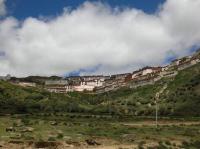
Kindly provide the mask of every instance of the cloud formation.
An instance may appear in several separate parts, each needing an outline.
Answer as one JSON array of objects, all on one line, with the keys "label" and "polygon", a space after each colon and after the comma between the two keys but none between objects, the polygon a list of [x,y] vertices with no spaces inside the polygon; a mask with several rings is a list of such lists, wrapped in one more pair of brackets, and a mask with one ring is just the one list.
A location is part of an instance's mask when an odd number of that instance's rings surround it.
[{"label": "cloud formation", "polygon": [[0,56],[0,76],[8,73],[19,76],[34,75],[62,75],[76,70],[85,69],[90,69],[100,66],[94,73],[103,74],[129,72],[146,65],[158,65],[163,64],[168,57],[172,53],[177,56],[181,56],[187,54],[190,47],[200,45],[200,21],[199,17],[200,11],[200,0],[167,0],[159,9],[155,14],[147,14],[140,10],[132,8],[126,8],[122,10],[115,8],[111,8],[105,4],[86,2],[75,10],[65,8],[62,14],[54,18],[28,18],[23,21],[20,21],[12,17],[8,17],[0,21],[0,51],[5,52],[5,56]]}]

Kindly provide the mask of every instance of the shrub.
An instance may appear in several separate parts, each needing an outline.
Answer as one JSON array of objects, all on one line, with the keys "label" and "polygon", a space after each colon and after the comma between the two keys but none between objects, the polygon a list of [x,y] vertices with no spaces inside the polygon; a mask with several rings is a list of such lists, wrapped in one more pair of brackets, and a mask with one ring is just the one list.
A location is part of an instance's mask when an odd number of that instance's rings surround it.
[{"label": "shrub", "polygon": [[48,141],[56,141],[55,137],[52,137],[52,136],[48,138]]},{"label": "shrub", "polygon": [[58,139],[62,139],[63,138],[63,134],[61,133],[59,133],[57,137]]},{"label": "shrub", "polygon": [[171,142],[167,140],[166,142],[165,140],[165,144],[169,146],[171,145]]},{"label": "shrub", "polygon": [[191,144],[189,142],[185,141],[183,141],[182,144],[183,147],[187,147]]},{"label": "shrub", "polygon": [[29,125],[30,124],[30,120],[28,118],[24,118],[20,121],[22,121],[22,123],[26,124],[24,125]]},{"label": "shrub", "polygon": [[24,138],[26,140],[34,140],[34,137],[29,135],[25,135]]}]

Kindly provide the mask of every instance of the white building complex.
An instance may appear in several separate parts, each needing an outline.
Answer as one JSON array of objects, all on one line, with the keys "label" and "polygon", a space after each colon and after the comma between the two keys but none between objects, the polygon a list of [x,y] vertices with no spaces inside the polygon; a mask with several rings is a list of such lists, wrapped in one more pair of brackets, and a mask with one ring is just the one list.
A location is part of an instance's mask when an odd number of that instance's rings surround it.
[{"label": "white building complex", "polygon": [[93,91],[95,87],[98,87],[103,86],[104,80],[102,79],[100,79],[98,80],[82,81],[80,84],[81,85],[74,86],[74,91],[80,91],[78,92],[87,91]]},{"label": "white building complex", "polygon": [[45,82],[45,87],[48,91],[58,93],[65,93],[75,91],[79,92],[88,91],[93,91],[95,87],[98,87],[103,85],[104,81],[104,79],[103,78],[97,79],[92,80],[87,78],[87,79],[82,78],[81,80],[80,78],[80,82],[79,80],[78,82],[76,77],[76,82],[71,81],[67,80],[50,80]]}]

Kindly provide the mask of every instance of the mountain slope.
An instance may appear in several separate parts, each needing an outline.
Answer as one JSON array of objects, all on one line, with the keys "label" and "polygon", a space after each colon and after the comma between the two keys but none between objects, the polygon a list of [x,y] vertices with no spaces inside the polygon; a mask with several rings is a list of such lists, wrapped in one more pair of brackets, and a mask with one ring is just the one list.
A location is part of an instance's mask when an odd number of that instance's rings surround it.
[{"label": "mountain slope", "polygon": [[[157,82],[153,85],[148,85],[134,89],[126,88],[122,88],[116,91],[113,91],[96,95],[95,94],[79,93],[74,92],[67,94],[57,94],[46,92],[45,90],[37,88],[26,88],[15,85],[4,81],[0,81],[0,113],[22,113],[51,112],[70,112],[98,114],[139,115],[151,116],[155,114],[155,103],[156,95],[159,91],[158,105],[159,103],[159,114],[165,116],[200,116],[200,63],[179,72],[179,74],[174,78],[164,78]],[[163,89],[164,86],[168,86],[167,87]]]}]

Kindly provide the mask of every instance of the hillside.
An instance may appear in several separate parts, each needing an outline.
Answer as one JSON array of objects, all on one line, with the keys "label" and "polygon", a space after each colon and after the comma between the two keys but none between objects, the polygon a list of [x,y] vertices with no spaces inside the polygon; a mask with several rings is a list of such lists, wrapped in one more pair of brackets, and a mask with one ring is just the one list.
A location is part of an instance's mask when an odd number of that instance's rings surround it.
[{"label": "hillside", "polygon": [[163,79],[157,82],[153,85],[144,86],[133,90],[128,93],[118,97],[116,101],[113,102],[114,105],[119,105],[120,107],[124,107],[129,114],[144,115],[153,115],[155,112],[155,98],[156,94],[166,86],[167,88],[160,94],[160,98],[158,99],[159,107],[159,114],[161,115],[168,116],[172,115],[177,116],[200,116],[200,63],[194,66],[185,70],[179,72],[179,73],[175,78],[171,79]]},{"label": "hillside", "polygon": [[[200,116],[200,64],[195,65],[179,72],[179,74],[174,78],[165,78],[157,82],[153,85],[148,85],[134,89],[126,88],[122,88],[116,91],[113,91],[96,95],[96,94],[79,93],[75,92],[70,93],[66,94],[58,94],[46,92],[45,90],[37,88],[26,88],[15,85],[4,81],[0,81],[0,113],[26,113],[49,112],[47,113],[56,112],[68,112],[100,114],[134,115],[142,115],[149,116],[154,115],[155,111],[155,102],[156,94],[160,93],[158,101],[159,105],[159,114],[165,116]],[[163,89],[164,85],[167,88]]]}]

